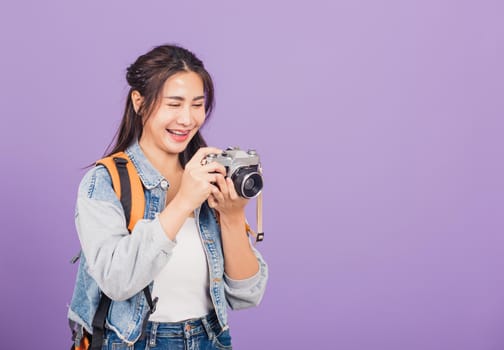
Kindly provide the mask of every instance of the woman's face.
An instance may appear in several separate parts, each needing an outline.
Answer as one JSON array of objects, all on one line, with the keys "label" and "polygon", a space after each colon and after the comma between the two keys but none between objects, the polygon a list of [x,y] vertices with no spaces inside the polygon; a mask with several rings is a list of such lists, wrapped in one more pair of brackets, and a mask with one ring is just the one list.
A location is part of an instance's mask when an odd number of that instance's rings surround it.
[{"label": "woman's face", "polygon": [[205,120],[205,104],[203,82],[199,75],[193,72],[180,72],[168,78],[164,84],[163,89],[158,108],[149,116],[144,121],[144,125],[140,143],[143,147],[155,152],[160,150],[171,154],[178,154],[184,151],[189,142],[196,133]]}]

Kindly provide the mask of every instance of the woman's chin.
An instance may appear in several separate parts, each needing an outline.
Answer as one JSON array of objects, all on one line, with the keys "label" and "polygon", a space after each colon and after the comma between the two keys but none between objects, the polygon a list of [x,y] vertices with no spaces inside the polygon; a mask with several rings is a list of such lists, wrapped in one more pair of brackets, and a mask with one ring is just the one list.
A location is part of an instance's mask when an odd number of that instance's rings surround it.
[{"label": "woman's chin", "polygon": [[178,143],[170,142],[165,142],[164,145],[165,151],[170,154],[178,154],[184,152],[184,151],[189,143],[190,140],[188,139],[187,141],[183,142],[176,142]]}]

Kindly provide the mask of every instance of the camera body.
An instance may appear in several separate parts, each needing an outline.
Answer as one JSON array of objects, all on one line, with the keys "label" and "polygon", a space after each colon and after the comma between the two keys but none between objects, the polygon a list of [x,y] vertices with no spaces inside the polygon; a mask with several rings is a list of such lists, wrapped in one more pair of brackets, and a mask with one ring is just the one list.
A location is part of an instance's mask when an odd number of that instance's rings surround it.
[{"label": "camera body", "polygon": [[244,198],[254,198],[262,191],[263,185],[262,169],[261,168],[259,157],[255,150],[244,151],[237,147],[229,147],[220,154],[210,154],[205,157],[205,163],[209,163],[215,161],[223,165],[226,169],[226,175],[232,179],[236,190],[239,195]]}]

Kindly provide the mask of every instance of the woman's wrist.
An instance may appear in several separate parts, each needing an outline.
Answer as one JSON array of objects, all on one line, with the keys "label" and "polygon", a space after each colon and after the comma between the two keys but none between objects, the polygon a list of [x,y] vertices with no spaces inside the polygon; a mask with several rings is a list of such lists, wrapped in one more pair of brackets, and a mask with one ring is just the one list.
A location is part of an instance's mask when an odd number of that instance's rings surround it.
[{"label": "woman's wrist", "polygon": [[178,193],[167,206],[165,210],[175,210],[180,212],[184,214],[187,216],[193,213],[195,207],[181,196]]},{"label": "woman's wrist", "polygon": [[183,201],[176,200],[175,197],[165,208],[159,215],[159,219],[162,227],[165,233],[170,240],[174,240],[180,228],[188,217],[192,214],[193,211],[194,210]]},{"label": "woman's wrist", "polygon": [[245,211],[244,209],[239,211],[231,213],[223,213],[219,212],[219,221],[221,226],[224,227],[241,227],[239,226],[245,227],[246,218]]}]

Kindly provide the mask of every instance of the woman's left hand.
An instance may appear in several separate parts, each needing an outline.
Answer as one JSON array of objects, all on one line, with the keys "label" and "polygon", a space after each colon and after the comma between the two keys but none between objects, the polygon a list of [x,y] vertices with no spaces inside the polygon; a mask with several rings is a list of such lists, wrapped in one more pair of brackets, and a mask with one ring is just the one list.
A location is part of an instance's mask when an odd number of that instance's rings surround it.
[{"label": "woman's left hand", "polygon": [[221,216],[230,216],[239,215],[243,213],[245,207],[249,200],[238,195],[235,188],[232,180],[229,177],[225,178],[221,175],[217,177],[217,182],[218,190],[213,190],[211,195],[209,196],[208,201],[209,206],[217,210]]}]

